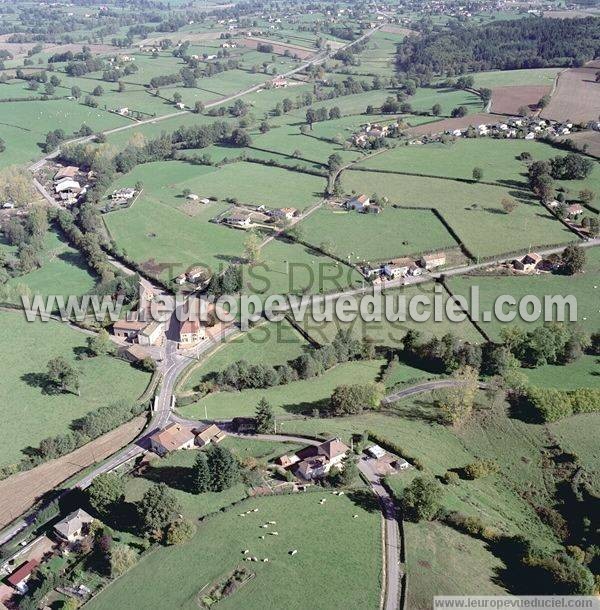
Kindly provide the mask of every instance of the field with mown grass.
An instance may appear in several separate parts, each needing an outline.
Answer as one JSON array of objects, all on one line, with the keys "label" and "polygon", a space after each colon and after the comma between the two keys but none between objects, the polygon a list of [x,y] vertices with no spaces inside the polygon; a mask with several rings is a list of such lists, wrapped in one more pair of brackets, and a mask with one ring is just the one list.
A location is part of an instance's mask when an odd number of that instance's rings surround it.
[{"label": "field with mown grass", "polygon": [[555,77],[561,70],[561,68],[541,68],[539,69],[530,69],[482,72],[471,74],[474,78],[474,84],[476,88],[490,88],[504,86],[522,86],[545,85],[551,86]]},{"label": "field with mown grass", "polygon": [[[481,343],[483,338],[470,321],[450,322],[445,313],[446,294],[442,292],[436,293],[433,283],[424,283],[392,290],[383,290],[381,300],[377,299],[372,309],[367,309],[372,320],[366,321],[359,315],[351,322],[344,322],[334,316],[331,322],[321,322],[316,320],[318,314],[324,309],[321,305],[316,305],[314,317],[309,310],[299,323],[310,336],[319,343],[325,343],[332,340],[338,330],[349,330],[358,338],[370,338],[376,345],[400,348],[402,340],[409,327],[422,332],[424,337],[441,336],[449,332],[464,340],[474,343]],[[424,322],[419,322],[411,318],[410,302],[416,297],[424,297],[430,300],[433,306],[423,309],[424,316],[429,312],[429,319]],[[442,304],[441,317],[436,321],[433,305],[438,298]],[[373,298],[368,295],[364,297],[357,296],[358,308],[363,298]],[[402,313],[407,321],[398,318]],[[418,306],[416,314],[421,314]],[[362,307],[371,307],[369,304]]]},{"label": "field with mown grass", "polygon": [[332,243],[336,254],[343,258],[347,257],[353,263],[364,261],[368,262],[383,261],[410,254],[418,255],[424,252],[446,248],[456,247],[457,243],[438,218],[429,210],[416,210],[394,209],[388,206],[379,214],[362,214],[354,211],[336,210],[319,210],[304,221],[299,227],[303,230],[303,239],[317,246],[323,243]]},{"label": "field with mown grass", "polygon": [[246,267],[244,276],[246,292],[259,295],[280,294],[316,294],[339,291],[349,287],[362,286],[363,278],[355,269],[307,246],[280,238],[271,241],[262,248],[260,262],[251,268]]},{"label": "field with mown grass", "polygon": [[265,389],[247,390],[232,392],[218,392],[208,395],[197,402],[178,409],[182,416],[195,419],[227,419],[238,416],[253,416],[259,400],[264,397],[271,405],[276,415],[301,414],[323,406],[327,403],[334,389],[341,384],[362,384],[374,382],[385,361],[379,360],[350,362],[338,365],[319,376],[311,379],[298,381]]},{"label": "field with mown grass", "polygon": [[[425,145],[401,146],[360,163],[360,167],[390,171],[394,171],[443,177],[472,181],[472,173],[474,166],[483,169],[482,182],[488,182],[516,190],[511,196],[516,199],[525,198],[529,189],[527,177],[528,164],[519,160],[518,156],[524,152],[530,153],[533,160],[545,160],[558,156],[563,156],[568,153],[541,142],[509,139],[502,140],[483,137],[472,139],[461,139],[449,144],[433,143]],[[578,192],[583,189],[590,189],[600,193],[600,165],[596,164],[586,180],[565,180],[556,182],[570,191],[566,199],[578,200]]]},{"label": "field with mown grass", "polygon": [[[20,294],[27,292],[33,295],[39,294],[44,296],[61,294],[66,297],[70,295],[80,296],[93,290],[96,283],[79,252],[68,245],[61,236],[51,230],[45,237],[43,250],[41,254],[42,266],[27,274],[13,278],[8,282],[8,286]],[[14,298],[10,300],[20,303],[20,298]]]},{"label": "field with mown grass", "polygon": [[[573,240],[574,235],[546,210],[527,191],[515,191],[512,187],[460,182],[434,177],[424,177],[364,171],[345,171],[342,177],[342,184],[345,192],[375,193],[389,198],[390,202],[405,207],[436,208],[469,250],[477,257],[486,257],[528,248],[528,246],[562,244]],[[501,205],[502,198],[515,197],[520,203],[511,214],[506,214]],[[390,170],[404,171],[402,166],[387,162],[385,153],[376,158],[381,167]]]},{"label": "field with mown grass", "polygon": [[95,131],[109,129],[128,124],[129,120],[98,108],[94,109],[72,100],[48,100],[50,101],[8,102],[0,104],[3,118],[0,134],[6,145],[6,149],[0,156],[0,168],[16,164],[23,164],[37,160],[44,155],[39,145],[45,141],[45,136],[49,131],[59,128],[63,129],[68,137],[76,131],[85,123]]},{"label": "field with mown grass", "polygon": [[[161,610],[167,598],[171,607],[193,610],[198,608],[197,597],[201,590],[215,581],[225,578],[242,562],[244,548],[261,559],[268,556],[270,562],[244,563],[256,576],[229,598],[219,601],[219,607],[229,608],[302,610],[308,606],[330,608],[341,607],[376,608],[379,603],[381,580],[381,558],[380,513],[378,503],[371,501],[365,503],[362,497],[329,495],[326,504],[320,505],[320,494],[309,493],[299,495],[257,498],[242,504],[246,509],[259,508],[258,512],[239,519],[236,508],[211,518],[200,524],[197,535],[185,545],[159,549],[143,558],[136,566],[89,603],[90,610],[103,610],[125,605]],[[279,536],[266,536],[264,540],[259,540],[260,525],[268,520],[276,520]],[[299,552],[293,558],[288,552],[296,548]]]},{"label": "field with mown grass", "polygon": [[[585,249],[587,261],[585,271],[574,276],[547,274],[528,276],[467,276],[450,278],[448,282],[453,294],[465,296],[470,308],[471,298],[471,290],[476,288],[479,292],[480,319],[485,311],[493,312],[494,303],[499,296],[506,295],[513,296],[518,304],[522,298],[532,295],[540,299],[543,307],[545,296],[574,296],[578,307],[570,313],[576,316],[577,323],[590,333],[598,331],[600,326],[600,251],[596,248]],[[498,339],[502,328],[517,325],[523,328],[532,328],[543,323],[543,315],[537,322],[524,322],[517,312],[513,322],[500,322],[494,314],[490,321],[480,321],[481,326],[494,339]],[[554,320],[557,313],[552,313]]]},{"label": "field with mown grass", "polygon": [[239,360],[244,360],[251,364],[280,365],[301,355],[308,345],[304,338],[286,321],[278,323],[263,324],[231,339],[206,357],[187,379],[184,387],[189,390],[202,381],[208,380],[213,374],[222,371],[230,364]]},{"label": "field with mown grass", "polygon": [[429,610],[432,606],[434,595],[507,595],[508,591],[496,581],[505,568],[504,563],[490,552],[484,542],[458,532],[438,522],[426,522],[416,523],[404,522],[407,550],[408,601],[406,606],[412,610]]},{"label": "field with mown grass", "polygon": [[[150,376],[113,357],[105,356],[80,360],[75,357],[85,349],[86,335],[57,322],[26,322],[22,312],[0,312],[0,351],[5,359],[0,378],[0,413],[3,423],[1,438],[0,465],[16,462],[21,458],[23,449],[29,446],[37,447],[42,439],[66,432],[72,421],[98,408],[120,400],[135,401],[145,390]],[[67,393],[52,395],[44,393],[43,383],[48,361],[57,356],[62,356],[80,370],[81,396]],[[112,390],[107,394],[107,382]]]}]

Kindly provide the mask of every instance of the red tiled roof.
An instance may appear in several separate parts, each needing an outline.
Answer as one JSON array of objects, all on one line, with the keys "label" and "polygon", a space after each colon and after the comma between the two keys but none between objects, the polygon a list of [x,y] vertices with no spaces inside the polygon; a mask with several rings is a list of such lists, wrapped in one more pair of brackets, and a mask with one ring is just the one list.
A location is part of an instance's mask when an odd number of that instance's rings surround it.
[{"label": "red tiled roof", "polygon": [[38,566],[40,562],[34,559],[24,563],[7,578],[7,582],[12,586],[16,587],[32,573]]}]

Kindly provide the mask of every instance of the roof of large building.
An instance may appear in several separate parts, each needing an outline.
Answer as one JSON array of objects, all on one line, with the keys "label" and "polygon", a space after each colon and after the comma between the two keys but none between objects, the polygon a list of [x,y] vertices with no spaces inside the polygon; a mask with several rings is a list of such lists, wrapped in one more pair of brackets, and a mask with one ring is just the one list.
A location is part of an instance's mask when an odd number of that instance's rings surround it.
[{"label": "roof of large building", "polygon": [[82,509],[78,509],[70,514],[64,519],[58,522],[54,527],[57,532],[66,538],[68,538],[80,531],[83,526],[93,522],[94,518]]},{"label": "roof of large building", "polygon": [[180,334],[186,334],[197,333],[200,328],[200,324],[198,320],[185,320],[181,325],[180,330]]},{"label": "roof of large building", "polygon": [[171,423],[165,428],[155,433],[150,437],[152,441],[156,442],[169,451],[176,450],[195,438],[193,431],[189,428],[177,423]]}]

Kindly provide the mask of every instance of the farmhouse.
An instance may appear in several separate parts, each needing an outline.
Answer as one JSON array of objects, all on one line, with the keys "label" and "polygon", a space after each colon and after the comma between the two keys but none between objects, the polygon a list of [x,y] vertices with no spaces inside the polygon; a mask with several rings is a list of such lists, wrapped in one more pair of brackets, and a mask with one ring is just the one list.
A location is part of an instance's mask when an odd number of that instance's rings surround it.
[{"label": "farmhouse", "polygon": [[288,207],[284,208],[281,208],[273,211],[272,213],[273,217],[277,218],[290,220],[296,216],[297,212],[296,208]]},{"label": "farmhouse", "polygon": [[542,260],[542,256],[536,253],[529,253],[519,259],[515,259],[513,262],[513,267],[515,270],[522,271],[528,273],[536,269],[538,265]]},{"label": "farmhouse", "polygon": [[572,218],[578,216],[584,212],[584,211],[583,207],[579,204],[572,204],[567,207],[567,208],[566,212],[568,217]]},{"label": "farmhouse", "polygon": [[232,226],[245,228],[250,226],[251,222],[251,218],[250,214],[245,215],[241,214],[235,214],[228,217],[224,218],[223,222]]},{"label": "farmhouse", "polygon": [[335,466],[340,466],[349,449],[339,438],[333,438],[317,446],[310,446],[297,452],[296,456],[299,460],[297,463],[297,473],[304,479],[309,480],[324,476]]},{"label": "farmhouse", "polygon": [[279,77],[274,78],[272,82],[272,86],[275,88],[285,88],[289,85],[288,80],[281,76],[277,76]]},{"label": "farmhouse", "polygon": [[216,444],[222,441],[226,436],[224,432],[215,424],[211,424],[200,430],[194,430],[196,435],[195,440],[196,445],[202,447],[212,442],[212,443]]},{"label": "farmhouse", "polygon": [[75,166],[66,166],[60,168],[55,174],[53,178],[54,181],[58,181],[64,178],[73,178],[79,173],[79,168]]},{"label": "farmhouse", "polygon": [[113,324],[113,334],[118,337],[123,338],[129,341],[135,341],[138,335],[147,325],[147,323],[139,320],[119,320]]},{"label": "farmhouse", "polygon": [[196,201],[200,198],[199,197],[197,194],[191,193],[189,194],[188,194],[186,198],[191,201]]},{"label": "farmhouse", "polygon": [[158,455],[162,457],[170,452],[185,449],[193,449],[195,444],[195,436],[192,430],[178,423],[175,422],[170,424],[166,427],[150,436],[150,449]]},{"label": "farmhouse", "polygon": [[32,573],[36,570],[39,565],[39,561],[34,559],[24,563],[12,573],[10,575],[6,580],[7,583],[23,594],[27,592],[27,582],[31,576]]},{"label": "farmhouse", "polygon": [[208,273],[206,268],[201,266],[194,266],[189,269],[185,274],[185,278],[188,282],[196,284],[200,283],[207,278]]},{"label": "farmhouse", "polygon": [[164,323],[157,321],[153,321],[148,324],[138,333],[137,338],[139,344],[144,346],[157,345],[162,337],[164,330]]},{"label": "farmhouse", "polygon": [[78,509],[59,522],[54,527],[54,531],[61,540],[68,542],[73,542],[80,539],[88,533],[89,527],[95,520],[92,516],[82,509]]},{"label": "farmhouse", "polygon": [[79,182],[67,177],[61,179],[55,183],[55,193],[66,193],[77,194],[81,192],[82,188]]},{"label": "farmhouse", "polygon": [[117,109],[117,113],[122,116],[128,116],[129,114],[129,110],[127,107],[124,107]]},{"label": "farmhouse", "polygon": [[187,320],[182,323],[180,327],[179,342],[180,347],[191,347],[195,345],[205,338],[205,330],[198,320]]},{"label": "farmhouse", "polygon": [[409,271],[414,265],[414,261],[409,258],[401,258],[390,262],[384,266],[383,271],[386,277],[390,279],[396,279],[408,275]]},{"label": "farmhouse", "polygon": [[135,188],[127,187],[128,188],[123,188],[116,190],[110,195],[113,200],[123,201],[127,201],[131,199],[135,196],[136,192]]},{"label": "farmhouse", "polygon": [[348,210],[364,211],[370,204],[370,198],[363,194],[355,196],[346,201],[345,206]]},{"label": "farmhouse", "polygon": [[436,253],[432,254],[423,255],[420,260],[421,266],[427,270],[433,269],[442,266],[446,263],[446,255],[443,253]]}]

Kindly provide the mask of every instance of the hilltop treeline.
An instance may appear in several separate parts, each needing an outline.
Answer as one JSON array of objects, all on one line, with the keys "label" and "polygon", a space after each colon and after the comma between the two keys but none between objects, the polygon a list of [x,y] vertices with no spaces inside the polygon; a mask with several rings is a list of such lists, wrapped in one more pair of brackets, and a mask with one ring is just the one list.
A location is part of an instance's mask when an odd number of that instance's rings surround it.
[{"label": "hilltop treeline", "polygon": [[467,26],[455,25],[449,30],[408,38],[397,48],[396,65],[400,71],[426,78],[434,75],[445,74],[451,76],[465,72],[498,69],[504,70],[556,66],[579,66],[600,54],[600,18],[590,17],[583,19],[557,19],[529,18],[487,24],[483,26]]}]

